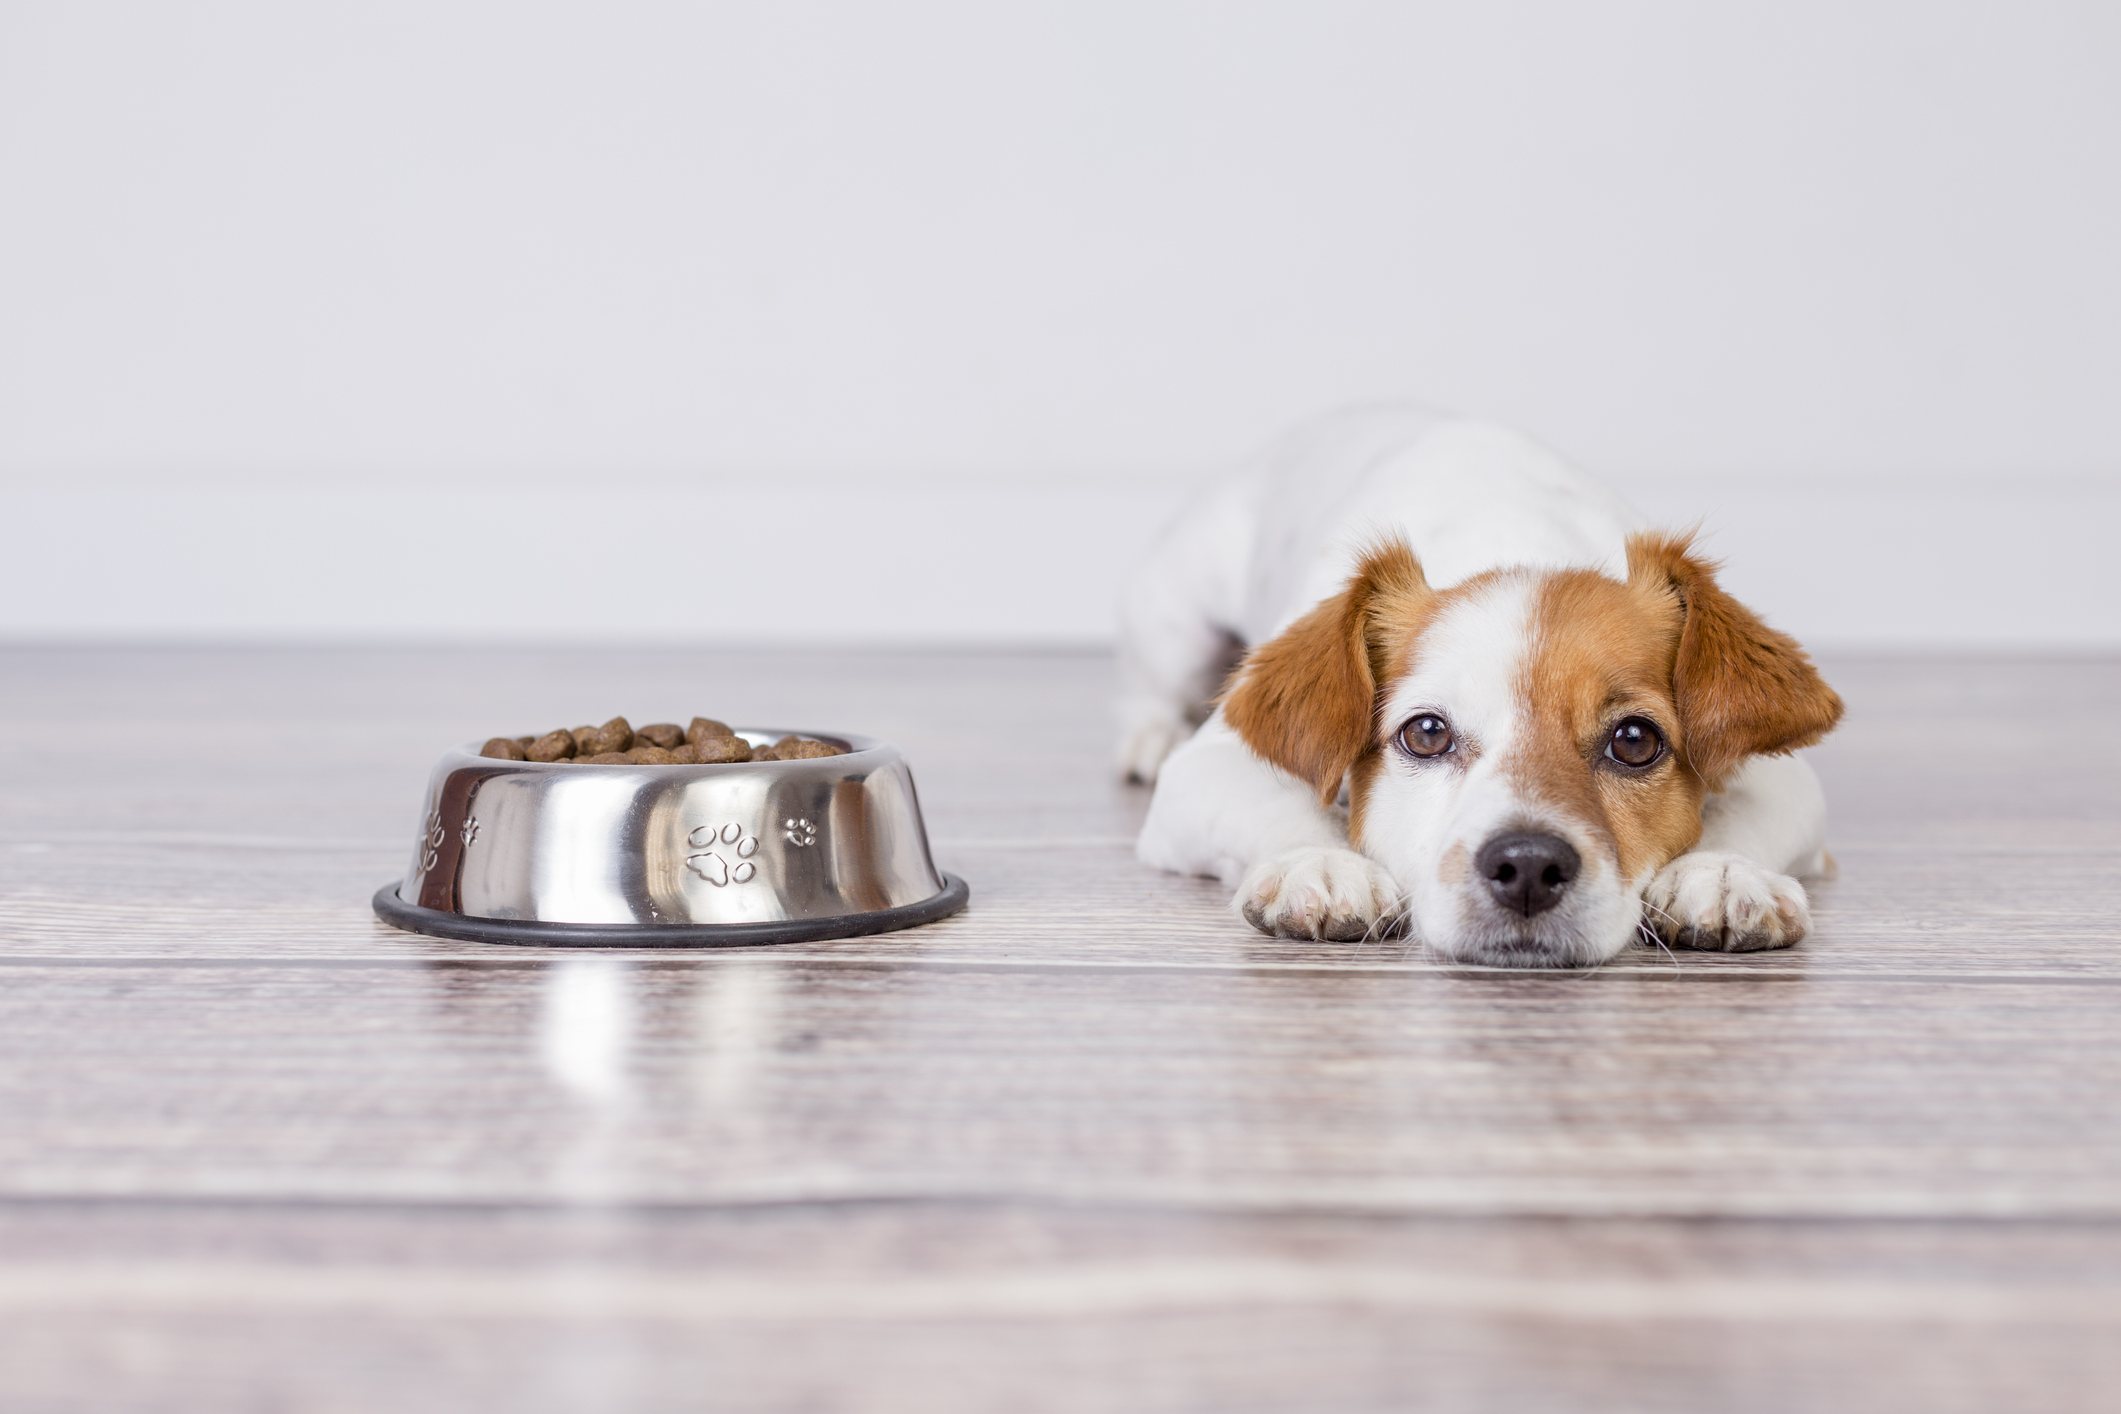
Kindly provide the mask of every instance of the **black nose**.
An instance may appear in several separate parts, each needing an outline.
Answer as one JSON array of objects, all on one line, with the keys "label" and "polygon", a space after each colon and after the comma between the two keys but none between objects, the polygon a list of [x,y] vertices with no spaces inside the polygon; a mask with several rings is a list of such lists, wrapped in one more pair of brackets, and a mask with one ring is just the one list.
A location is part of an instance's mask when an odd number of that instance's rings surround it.
[{"label": "black nose", "polygon": [[1497,901],[1505,908],[1529,917],[1544,911],[1558,903],[1580,868],[1580,855],[1567,841],[1551,834],[1515,833],[1493,837],[1481,848],[1474,865]]}]

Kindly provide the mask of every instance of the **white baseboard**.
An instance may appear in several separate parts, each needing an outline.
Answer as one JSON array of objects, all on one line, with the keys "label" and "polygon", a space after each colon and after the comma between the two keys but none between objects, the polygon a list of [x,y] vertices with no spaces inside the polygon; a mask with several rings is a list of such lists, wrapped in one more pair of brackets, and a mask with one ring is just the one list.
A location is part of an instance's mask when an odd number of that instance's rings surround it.
[{"label": "white baseboard", "polygon": [[1664,482],[1629,485],[1630,498],[1655,521],[1679,527],[1701,521],[1707,551],[1726,562],[1721,581],[1775,624],[1819,649],[1967,651],[2109,652],[2121,647],[2121,484],[2063,480],[1884,482],[1808,479],[1779,486],[1736,487]]},{"label": "white baseboard", "polygon": [[786,494],[720,484],[594,509],[571,487],[511,496],[473,487],[395,488],[383,495],[218,488],[104,494],[56,489],[15,495],[0,542],[0,635],[18,639],[677,641],[689,643],[1091,643],[1109,640],[1118,582],[1180,493],[1170,485],[984,489],[955,485],[870,490],[840,486]]},{"label": "white baseboard", "polygon": [[[787,495],[715,485],[662,496],[654,507],[586,508],[573,493],[508,497],[465,485],[369,494],[218,487],[161,490],[54,487],[14,490],[0,532],[0,637],[34,641],[657,641],[742,644],[1092,644],[1109,641],[1118,583],[1188,488],[1149,477],[1130,483],[843,485]],[[1807,482],[1762,490],[1661,482],[1630,485],[1629,494],[1661,524],[1705,523],[1707,549],[1727,560],[1726,583],[1775,622],[1816,647],[2103,652],[2121,648],[2121,488],[2089,483],[1899,486]]]}]

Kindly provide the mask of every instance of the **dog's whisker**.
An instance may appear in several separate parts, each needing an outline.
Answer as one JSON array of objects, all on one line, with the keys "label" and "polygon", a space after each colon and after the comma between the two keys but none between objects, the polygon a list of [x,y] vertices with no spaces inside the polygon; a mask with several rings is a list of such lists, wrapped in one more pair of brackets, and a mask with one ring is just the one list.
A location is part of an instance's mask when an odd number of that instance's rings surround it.
[{"label": "dog's whisker", "polygon": [[1392,913],[1388,910],[1382,912],[1367,925],[1363,935],[1357,942],[1354,958],[1359,961],[1362,955],[1362,951],[1374,937],[1381,941],[1388,929],[1393,917]]},{"label": "dog's whisker", "polygon": [[1673,975],[1679,975],[1682,969],[1680,962],[1673,950],[1653,933],[1652,940],[1665,955],[1671,964]]},{"label": "dog's whisker", "polygon": [[1661,917],[1671,924],[1675,930],[1681,929],[1683,926],[1679,920],[1668,912],[1644,899],[1641,905],[1643,909]]},{"label": "dog's whisker", "polygon": [[[1638,921],[1637,928],[1642,938],[1662,951],[1671,963],[1675,976],[1680,972],[1681,966],[1676,955],[1652,926],[1647,921]],[[1645,900],[1642,907],[1657,913],[1677,925],[1670,915]]]},{"label": "dog's whisker", "polygon": [[[1401,961],[1405,962],[1410,954],[1418,947],[1421,951],[1424,961],[1435,963],[1442,963],[1450,961],[1434,945],[1426,935],[1412,931],[1411,924],[1407,946],[1403,949]],[[1411,895],[1408,895],[1408,904],[1411,912]]]},{"label": "dog's whisker", "polygon": [[[1411,894],[1403,892],[1394,896],[1388,911],[1380,915],[1375,925],[1381,943],[1394,926],[1405,928],[1411,907]],[[1411,941],[1402,950],[1400,960],[1403,964],[1412,945]]]}]

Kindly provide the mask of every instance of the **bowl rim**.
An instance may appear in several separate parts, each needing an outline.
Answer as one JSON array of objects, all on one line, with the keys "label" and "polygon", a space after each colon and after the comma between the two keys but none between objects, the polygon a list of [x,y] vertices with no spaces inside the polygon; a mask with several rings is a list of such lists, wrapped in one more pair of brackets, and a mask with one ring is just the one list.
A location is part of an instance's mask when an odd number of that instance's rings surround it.
[{"label": "bowl rim", "polygon": [[457,941],[530,946],[637,949],[749,947],[836,940],[904,930],[944,919],[966,908],[970,888],[961,876],[937,870],[944,887],[935,895],[908,905],[821,918],[721,924],[591,924],[495,919],[426,908],[403,901],[397,880],[385,884],[372,896],[371,907],[378,921],[401,931]]},{"label": "bowl rim", "polygon": [[[817,766],[826,763],[858,763],[859,758],[900,754],[894,744],[886,740],[850,732],[732,726],[739,735],[766,737],[774,741],[791,735],[843,745],[849,748],[839,756],[788,760],[703,763],[595,763],[598,770],[634,770],[660,772],[686,770],[706,772],[748,767]],[[592,764],[568,758],[553,762],[519,761],[481,755],[488,738],[462,742],[446,750],[441,760],[445,763],[460,755],[485,767],[539,770],[571,770]]]}]

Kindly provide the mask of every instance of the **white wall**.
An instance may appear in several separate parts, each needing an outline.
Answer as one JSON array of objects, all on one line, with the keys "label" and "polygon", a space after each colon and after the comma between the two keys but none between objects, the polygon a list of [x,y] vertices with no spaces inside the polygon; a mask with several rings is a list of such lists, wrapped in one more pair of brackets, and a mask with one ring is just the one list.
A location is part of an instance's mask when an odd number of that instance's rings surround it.
[{"label": "white wall", "polygon": [[1820,643],[2121,647],[2121,416],[2121,9],[2105,4],[1119,4],[989,5],[53,4],[0,4],[0,630],[9,637],[679,637],[698,640],[1081,640],[1106,634],[1114,579],[1193,478],[1294,418],[1334,402],[1407,394],[1512,420],[1616,481],[1660,517],[1708,521],[1736,586],[1779,622]]}]

